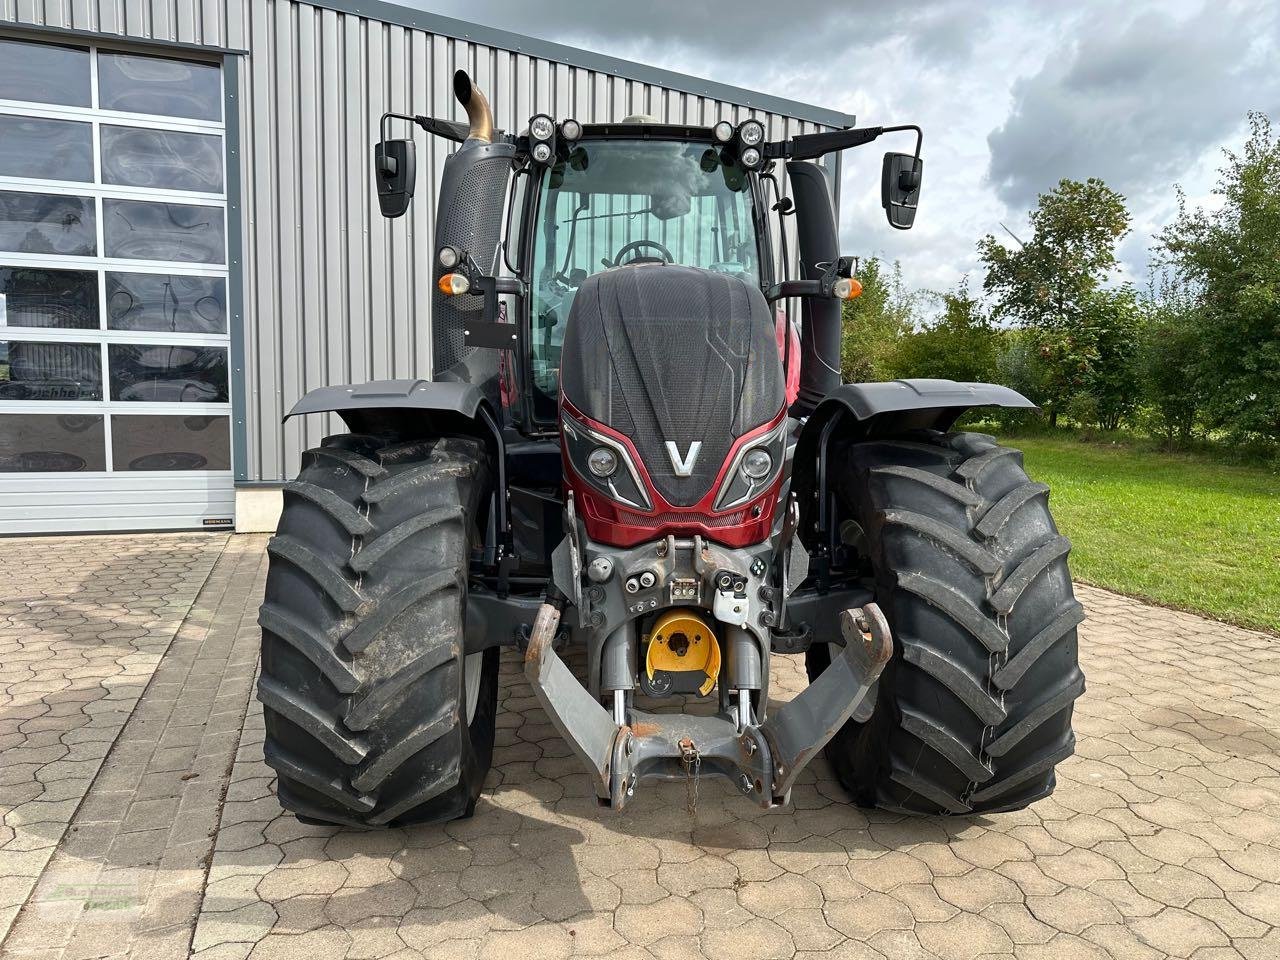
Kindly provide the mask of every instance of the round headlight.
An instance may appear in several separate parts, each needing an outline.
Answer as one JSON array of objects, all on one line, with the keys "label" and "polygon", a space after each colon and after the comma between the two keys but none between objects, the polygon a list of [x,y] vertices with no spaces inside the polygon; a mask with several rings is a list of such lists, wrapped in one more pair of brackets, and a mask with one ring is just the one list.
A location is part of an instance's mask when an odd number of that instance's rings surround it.
[{"label": "round headlight", "polygon": [[752,480],[760,480],[768,476],[772,469],[772,457],[765,448],[755,448],[748,451],[742,461],[741,470],[746,477]]},{"label": "round headlight", "polygon": [[454,247],[445,245],[441,247],[438,253],[438,261],[441,266],[447,270],[450,270],[458,264],[460,257],[459,251]]},{"label": "round headlight", "polygon": [[546,141],[550,140],[554,133],[554,124],[551,118],[545,115],[535,115],[530,122],[530,134],[533,139],[540,141]]},{"label": "round headlight", "polygon": [[561,134],[566,140],[575,141],[581,137],[582,133],[582,126],[577,120],[570,119],[564,121],[561,125]]},{"label": "round headlight", "polygon": [[727,121],[720,121],[713,127],[713,133],[716,140],[722,143],[726,143],[733,138],[734,129],[731,123]]},{"label": "round headlight", "polygon": [[533,147],[532,152],[533,159],[540,163],[545,163],[550,160],[552,152],[549,144],[544,142],[539,142]]},{"label": "round headlight", "polygon": [[739,137],[744,145],[749,146],[754,146],[760,144],[764,137],[764,127],[758,120],[747,120],[741,124],[738,131]]},{"label": "round headlight", "polygon": [[602,478],[607,478],[616,472],[618,464],[618,458],[614,451],[607,447],[601,446],[593,450],[588,457],[588,467],[595,476]]},{"label": "round headlight", "polygon": [[753,169],[758,166],[761,160],[760,151],[754,147],[750,147],[743,151],[741,155],[741,159],[743,166]]}]

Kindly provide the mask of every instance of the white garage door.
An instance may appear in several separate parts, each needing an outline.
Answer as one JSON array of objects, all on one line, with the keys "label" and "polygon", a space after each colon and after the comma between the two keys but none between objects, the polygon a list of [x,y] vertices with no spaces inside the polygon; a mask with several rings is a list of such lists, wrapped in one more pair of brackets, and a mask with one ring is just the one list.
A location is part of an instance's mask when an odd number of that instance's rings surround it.
[{"label": "white garage door", "polygon": [[234,498],[230,457],[225,164],[222,79],[220,65],[104,48],[69,46],[0,37],[0,533],[185,528],[231,524]]}]

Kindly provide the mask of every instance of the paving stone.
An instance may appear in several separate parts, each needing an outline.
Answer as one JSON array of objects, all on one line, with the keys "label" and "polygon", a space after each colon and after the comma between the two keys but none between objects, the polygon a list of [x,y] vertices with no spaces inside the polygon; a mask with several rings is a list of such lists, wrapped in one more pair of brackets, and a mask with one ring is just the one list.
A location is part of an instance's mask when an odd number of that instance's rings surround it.
[{"label": "paving stone", "polygon": [[[5,960],[102,955],[139,957],[244,960],[251,955],[360,960],[514,960],[594,955],[644,960],[818,958],[1112,957],[1268,958],[1280,957],[1280,740],[1273,722],[1280,706],[1274,639],[1080,587],[1090,618],[1081,628],[1081,652],[1091,688],[1076,708],[1077,756],[1061,764],[1056,794],[1027,811],[973,818],[914,819],[852,807],[824,759],[815,760],[793,792],[794,809],[764,813],[714,780],[700,784],[698,811],[688,816],[682,784],[646,784],[622,817],[597,807],[588,780],[536,705],[515,656],[501,659],[496,764],[473,818],[448,825],[370,833],[303,825],[277,807],[273,772],[262,763],[263,721],[258,703],[247,702],[256,653],[263,537],[224,540],[217,563],[188,545],[181,576],[168,568],[175,560],[130,549],[123,567],[102,566],[85,593],[22,597],[22,612],[0,599],[0,804],[0,924],[26,905],[5,947]],[[67,921],[59,914],[124,883],[139,902],[127,922]],[[79,901],[31,900],[63,878],[71,858],[89,873]],[[800,662],[777,656],[772,663],[776,700],[792,697],[805,683]],[[79,582],[63,561],[42,574],[51,584]]]}]

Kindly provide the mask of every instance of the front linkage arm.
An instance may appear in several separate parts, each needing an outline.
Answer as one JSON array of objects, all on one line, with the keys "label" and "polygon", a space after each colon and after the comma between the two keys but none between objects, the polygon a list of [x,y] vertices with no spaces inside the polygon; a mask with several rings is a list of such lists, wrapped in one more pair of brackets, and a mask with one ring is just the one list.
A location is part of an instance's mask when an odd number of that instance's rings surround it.
[{"label": "front linkage arm", "polygon": [[797,776],[862,704],[892,654],[892,642],[885,618],[874,602],[840,614],[844,649],[812,684],[760,724],[738,729],[731,718],[631,712],[628,724],[620,725],[578,681],[553,648],[562,610],[555,602],[547,602],[538,611],[525,658],[525,672],[544,711],[592,775],[598,798],[618,811],[624,808],[639,779],[649,776],[666,778],[693,753],[702,770],[727,776],[744,795],[751,796],[766,809],[786,802]]}]

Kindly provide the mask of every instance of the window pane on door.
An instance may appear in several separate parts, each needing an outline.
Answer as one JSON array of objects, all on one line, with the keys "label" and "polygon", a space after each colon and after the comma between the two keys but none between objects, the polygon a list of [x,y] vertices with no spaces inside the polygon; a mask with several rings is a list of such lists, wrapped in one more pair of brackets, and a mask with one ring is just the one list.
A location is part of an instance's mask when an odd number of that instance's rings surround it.
[{"label": "window pane on door", "polygon": [[116,414],[112,418],[112,442],[114,470],[122,471],[230,470],[229,418],[225,416],[157,416]]},{"label": "window pane on door", "polygon": [[92,257],[96,252],[95,212],[93,198],[86,197],[5,191],[0,191],[0,250],[27,253],[41,253]]},{"label": "window pane on door", "polygon": [[103,199],[105,256],[118,258],[183,262],[224,263],[225,235],[224,212],[218,207],[176,203],[154,203],[142,201]]},{"label": "window pane on door", "polygon": [[90,58],[88,50],[51,44],[0,39],[0,94],[4,99],[29,101],[87,107],[91,105]]},{"label": "window pane on door", "polygon": [[223,188],[222,137],[215,135],[104,125],[101,129],[103,182],[134,186],[221,193]]},{"label": "window pane on door", "polygon": [[91,271],[62,270],[12,266],[0,268],[0,326],[72,329],[99,329],[97,274]]},{"label": "window pane on door", "polygon": [[101,357],[99,345],[86,343],[44,342],[0,340],[0,401],[78,401],[102,399]]},{"label": "window pane on door", "polygon": [[82,414],[0,414],[0,473],[106,471],[103,416]]},{"label": "window pane on door", "polygon": [[228,403],[227,352],[224,348],[181,345],[113,344],[109,346],[109,371],[112,399],[122,401]]},{"label": "window pane on door", "polygon": [[217,121],[222,119],[222,96],[220,68],[217,64],[186,61],[152,56],[99,51],[99,104],[101,109]]},{"label": "window pane on door", "polygon": [[91,124],[75,121],[34,118],[0,114],[0,176],[84,182],[93,181],[93,149]]},{"label": "window pane on door", "polygon": [[223,334],[227,332],[226,315],[226,282],[224,278],[196,276],[120,273],[109,272],[106,276],[107,320],[110,329],[123,330]]}]

